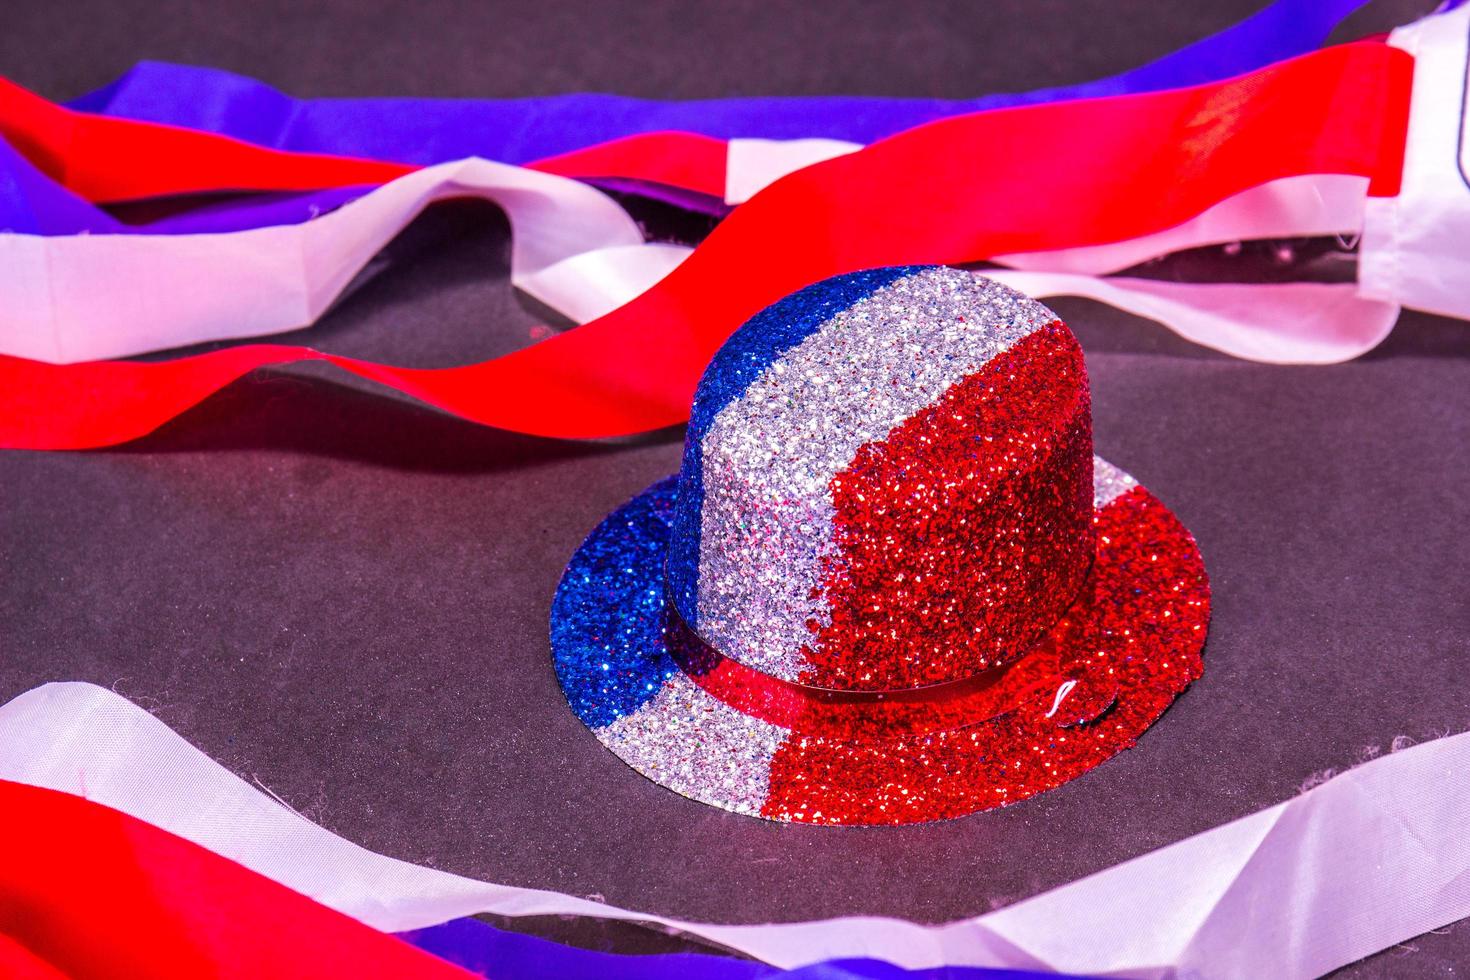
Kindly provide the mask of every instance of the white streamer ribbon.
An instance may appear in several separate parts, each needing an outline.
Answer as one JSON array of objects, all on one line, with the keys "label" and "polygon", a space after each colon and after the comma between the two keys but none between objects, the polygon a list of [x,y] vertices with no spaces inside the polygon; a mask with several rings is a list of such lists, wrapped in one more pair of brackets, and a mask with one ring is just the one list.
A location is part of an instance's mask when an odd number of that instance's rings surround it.
[{"label": "white streamer ribbon", "polygon": [[814,138],[779,140],[748,138],[732,138],[727,145],[725,204],[732,205],[743,203],[777,179],[810,165],[857,151],[863,148],[862,144],[834,139]]},{"label": "white streamer ribbon", "polygon": [[1360,278],[1365,295],[1391,300],[1413,308],[1463,318],[1470,317],[1470,251],[1465,247],[1470,228],[1470,91],[1470,5],[1428,18],[1391,32],[1389,43],[1413,54],[1415,64],[1400,194],[1392,198],[1369,198],[1361,247]]},{"label": "white streamer ribbon", "polygon": [[1000,256],[994,261],[1019,269],[1098,274],[1117,272],[1161,255],[1192,248],[1247,240],[1356,234],[1363,226],[1368,178],[1345,175],[1304,175],[1275,180],[1232,196],[1178,226],[1145,236],[1103,245]]},{"label": "white streamer ribbon", "polygon": [[1362,298],[1353,284],[1303,283],[1258,284],[1250,283],[1190,283],[1128,278],[1103,278],[1063,273],[988,271],[987,275],[1035,298],[1068,295],[1092,299],[1162,324],[1188,340],[1242,358],[1268,363],[1325,364],[1349,360],[1378,345],[1392,329],[1401,310],[1393,303]]},{"label": "white streamer ribbon", "polygon": [[[334,211],[304,224],[200,235],[0,236],[0,353],[57,363],[113,358],[216,340],[255,337],[291,330],[316,321],[387,242],[432,201],[466,195],[489,199],[505,210],[512,228],[511,280],[518,288],[581,324],[623,305],[662,279],[690,253],[688,247],[644,242],[636,224],[612,199],[579,181],[476,158],[431,167],[397,179]],[[1360,226],[1366,182],[1361,178],[1326,175],[1282,179],[1230,198],[1181,226],[1149,236],[1106,245],[1002,257],[1019,272],[996,275],[1037,297],[1062,294],[1087,296],[1159,321],[1189,339],[1239,357],[1279,363],[1325,363],[1350,359],[1373,347],[1391,327],[1396,308],[1386,301],[1358,300],[1351,285],[1202,285],[1094,278],[1081,273],[1112,272],[1166,252],[1224,241],[1351,230]],[[732,144],[748,186],[848,148],[831,141],[745,141]]]},{"label": "white streamer ribbon", "polygon": [[[1327,364],[1349,360],[1379,344],[1393,328],[1400,310],[1395,304],[1362,298],[1353,284],[1297,283],[1189,283],[1036,271],[988,270],[982,273],[1032,297],[1075,296],[1092,299],[1162,324],[1188,340],[1239,357],[1267,363]],[[545,295],[556,294],[565,311],[584,322],[610,311],[668,274],[690,250],[677,245],[614,248],[578,256],[540,274]]]},{"label": "white streamer ribbon", "polygon": [[59,363],[118,357],[219,339],[254,337],[293,329],[315,322],[377,252],[433,201],[463,196],[485,197],[504,209],[512,227],[511,282],[557,309],[570,298],[545,283],[566,280],[554,267],[571,257],[601,249],[643,245],[643,236],[634,220],[607,195],[578,181],[476,158],[428,167],[399,178],[330,213],[304,223],[225,233],[189,235],[0,235],[0,353]]},{"label": "white streamer ribbon", "polygon": [[699,925],[546,891],[483,883],[375,854],[318,827],[227,771],[141,709],[106,689],[83,683],[46,684],[0,707],[0,778],[80,795],[175,833],[379,929],[400,932],[483,912],[510,916],[569,914],[661,924],[782,966],[795,967],[838,957],[876,957],[910,968],[958,965],[1024,968],[1140,978],[1270,976],[1286,980],[1316,976],[1470,914],[1470,838],[1463,832],[1470,807],[1470,734],[1441,739],[1379,758],[1285,802],[994,913],[939,927],[873,917],[769,925]]}]

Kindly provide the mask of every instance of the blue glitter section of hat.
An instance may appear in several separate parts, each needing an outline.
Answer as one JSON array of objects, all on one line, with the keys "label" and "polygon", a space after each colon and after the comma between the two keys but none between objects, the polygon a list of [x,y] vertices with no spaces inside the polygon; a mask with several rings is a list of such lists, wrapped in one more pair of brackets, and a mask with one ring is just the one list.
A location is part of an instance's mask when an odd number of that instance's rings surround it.
[{"label": "blue glitter section of hat", "polygon": [[663,632],[664,591],[663,568],[675,506],[676,479],[669,476],[610,514],[588,537],[570,561],[552,603],[550,634],[554,667],[571,708],[582,722],[595,729],[632,712],[654,697],[678,667],[667,652]]},{"label": "blue glitter section of hat", "polygon": [[885,286],[932,266],[908,266],[874,269],[837,276],[791,294],[752,317],[730,337],[718,351],[700,379],[693,401],[680,474],[678,507],[674,519],[666,571],[668,587],[678,611],[689,625],[698,628],[698,578],[703,495],[701,443],[721,411],[741,396],[748,387],[785,352],[818,331],[830,319]]}]

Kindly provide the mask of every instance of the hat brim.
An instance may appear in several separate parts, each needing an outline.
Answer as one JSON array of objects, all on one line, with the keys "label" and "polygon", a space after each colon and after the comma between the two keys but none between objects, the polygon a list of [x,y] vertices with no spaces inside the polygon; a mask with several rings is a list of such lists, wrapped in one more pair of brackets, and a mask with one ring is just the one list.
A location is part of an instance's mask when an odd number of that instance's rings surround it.
[{"label": "hat brim", "polygon": [[1064,783],[1129,747],[1202,671],[1201,653],[1209,617],[1209,586],[1198,548],[1188,530],[1150,492],[1099,459],[1098,479],[1111,481],[1112,493],[1098,498],[1095,513],[1097,552],[1087,587],[1043,642],[1049,657],[1030,669],[1041,674],[1011,708],[991,717],[944,731],[873,733],[850,738],[796,731],[744,713],[705,689],[677,664],[665,635],[664,562],[674,510],[676,478],[661,480],[609,515],[578,548],[561,580],[551,610],[551,645],[555,670],[570,707],[612,753],[648,779],[699,802],[768,819],[827,824],[905,824],[950,818],[1013,803]]}]

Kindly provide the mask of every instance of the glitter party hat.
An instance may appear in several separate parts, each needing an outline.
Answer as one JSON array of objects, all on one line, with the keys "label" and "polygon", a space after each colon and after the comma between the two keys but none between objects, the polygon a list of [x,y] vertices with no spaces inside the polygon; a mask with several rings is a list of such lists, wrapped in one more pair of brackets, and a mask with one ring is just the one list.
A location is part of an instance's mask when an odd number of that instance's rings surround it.
[{"label": "glitter party hat", "polygon": [[573,556],[554,599],[550,629],[555,670],[573,711],[614,754],[643,775],[687,797],[733,811],[806,823],[899,824],[953,817],[1014,802],[1061,784],[1131,745],[1199,673],[1209,610],[1208,581],[1194,539],[1168,510],[1129,476],[1093,455],[1089,391],[1081,348],[1047,308],[989,279],[944,267],[907,267],[848,274],[806,288],[752,317],[718,351],[696,389],[680,473],[651,487],[605,519]]}]

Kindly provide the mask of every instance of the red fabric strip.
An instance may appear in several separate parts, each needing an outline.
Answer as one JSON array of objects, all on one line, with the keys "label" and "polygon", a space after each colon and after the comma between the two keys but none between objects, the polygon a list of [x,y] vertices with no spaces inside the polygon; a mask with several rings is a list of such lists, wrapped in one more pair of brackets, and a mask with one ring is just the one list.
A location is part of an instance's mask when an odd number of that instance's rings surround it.
[{"label": "red fabric strip", "polygon": [[573,178],[617,177],[639,179],[698,192],[723,200],[726,189],[727,143],[723,140],[688,132],[657,132],[626,137],[541,160],[528,165],[531,169]]},{"label": "red fabric strip", "polygon": [[0,780],[0,971],[4,976],[94,978],[139,977],[188,980],[201,977],[469,978],[469,973],[331,909],[212,852],[120,812],[68,794]]},{"label": "red fabric strip", "polygon": [[62,366],[0,357],[0,447],[61,449],[112,445],[147,433],[241,375],[263,365],[319,358],[473,421],[531,434],[576,438],[625,435],[683,422],[699,375],[715,350],[746,318],[795,289],[843,272],[892,264],[970,262],[1002,254],[1098,244],[1146,235],[1180,223],[1234,194],[1284,176],[1321,173],[1368,176],[1375,195],[1397,193],[1413,66],[1411,55],[1365,41],[1321,51],[1227,82],[1159,93],[1009,109],[941,120],[786,176],[733,212],[681,266],[646,293],[602,318],[500,359],[445,370],[406,369],[279,345],[249,345],[158,363],[108,361]]},{"label": "red fabric strip", "polygon": [[386,182],[418,168],[408,165],[312,154],[296,154],[263,148],[231,138],[165,125],[89,115],[56,105],[8,81],[0,78],[0,134],[48,176],[79,195],[96,203],[219,190],[296,190]]},{"label": "red fabric strip", "polygon": [[[114,202],[193,193],[227,191],[290,191],[383,183],[415,170],[417,166],[319,154],[298,153],[264,148],[229,137],[161,124],[93,115],[58,106],[6,80],[0,78],[0,134],[55,181],[92,202]],[[723,198],[725,189],[726,145],[722,140],[690,133],[658,132],[622,138],[527,165],[534,169],[570,177],[618,177],[653,181]]]}]

